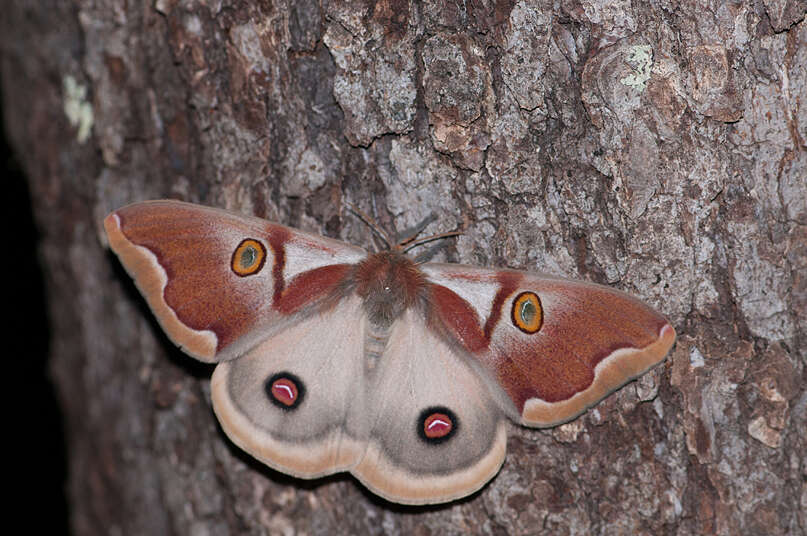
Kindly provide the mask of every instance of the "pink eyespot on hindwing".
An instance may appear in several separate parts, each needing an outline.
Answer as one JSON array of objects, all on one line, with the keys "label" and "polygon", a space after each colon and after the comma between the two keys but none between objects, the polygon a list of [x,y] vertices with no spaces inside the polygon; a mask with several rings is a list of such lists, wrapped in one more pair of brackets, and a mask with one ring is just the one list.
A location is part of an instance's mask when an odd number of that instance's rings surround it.
[{"label": "pink eyespot on hindwing", "polygon": [[455,435],[459,424],[457,417],[452,411],[445,407],[439,406],[427,408],[422,411],[418,419],[418,434],[421,439],[427,443],[438,444],[448,440]]},{"label": "pink eyespot on hindwing", "polygon": [[274,404],[282,409],[291,410],[299,406],[303,399],[305,394],[305,387],[298,377],[288,372],[280,372],[270,377],[266,382],[265,387],[268,398]]}]

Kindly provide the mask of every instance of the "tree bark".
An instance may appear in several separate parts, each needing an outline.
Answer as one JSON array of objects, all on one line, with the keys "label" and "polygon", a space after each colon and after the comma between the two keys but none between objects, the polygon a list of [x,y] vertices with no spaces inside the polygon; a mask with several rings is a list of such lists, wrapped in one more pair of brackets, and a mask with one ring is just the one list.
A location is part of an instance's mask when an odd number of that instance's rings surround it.
[{"label": "tree bark", "polygon": [[[6,133],[29,181],[45,280],[51,339],[49,365],[64,417],[71,530],[76,534],[804,534],[807,522],[807,2],[796,0],[719,1],[670,3],[509,1],[232,1],[7,0],[2,9],[2,86]],[[542,271],[610,284],[637,295],[667,315],[680,336],[665,364],[567,425],[540,431],[510,426],[506,465],[490,484],[468,499],[432,508],[403,507],[382,502],[346,475],[305,482],[268,470],[226,440],[210,409],[208,380],[212,369],[185,356],[166,339],[115,258],[105,248],[101,219],[111,210],[131,202],[166,196],[231,209],[371,247],[371,230],[343,209],[349,202],[374,215],[385,228],[406,229],[434,212],[427,234],[466,226],[465,234],[438,254],[448,261]]]}]

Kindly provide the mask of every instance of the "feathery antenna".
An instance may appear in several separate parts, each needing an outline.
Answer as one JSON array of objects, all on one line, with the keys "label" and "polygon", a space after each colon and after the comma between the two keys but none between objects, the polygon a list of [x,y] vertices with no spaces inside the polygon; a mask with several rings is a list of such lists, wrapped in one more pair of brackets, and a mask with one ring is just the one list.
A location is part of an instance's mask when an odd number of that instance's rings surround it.
[{"label": "feathery antenna", "polygon": [[407,238],[397,242],[371,217],[356,206],[345,201],[345,205],[365,223],[370,227],[372,231],[382,239],[389,250],[396,250],[405,253],[418,246],[434,241],[446,238],[462,235],[466,227],[465,223],[460,230],[447,232],[428,236],[418,239],[417,236],[423,229],[427,225],[436,219],[433,215],[426,219],[422,224],[415,227],[415,231],[413,235]]}]

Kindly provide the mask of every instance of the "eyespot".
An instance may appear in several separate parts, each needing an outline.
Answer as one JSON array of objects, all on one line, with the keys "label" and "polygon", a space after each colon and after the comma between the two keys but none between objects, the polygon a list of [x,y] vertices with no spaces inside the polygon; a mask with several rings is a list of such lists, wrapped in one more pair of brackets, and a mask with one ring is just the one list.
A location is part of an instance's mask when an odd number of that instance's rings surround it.
[{"label": "eyespot", "polygon": [[305,386],[297,376],[285,371],[273,375],[266,380],[265,389],[268,399],[275,405],[285,410],[292,410],[297,408],[303,400],[305,395]]},{"label": "eyespot", "polygon": [[513,302],[511,317],[513,323],[517,328],[526,333],[531,334],[538,332],[541,328],[543,323],[543,309],[538,295],[533,292],[527,291],[519,294]]},{"label": "eyespot", "polygon": [[235,274],[242,277],[258,273],[264,265],[266,258],[266,250],[262,243],[255,239],[248,238],[243,240],[234,251],[231,262],[231,267]]},{"label": "eyespot", "polygon": [[427,408],[421,412],[417,422],[418,435],[424,442],[432,444],[438,444],[447,441],[456,434],[459,426],[459,422],[455,414],[448,408],[441,406],[437,406]]}]

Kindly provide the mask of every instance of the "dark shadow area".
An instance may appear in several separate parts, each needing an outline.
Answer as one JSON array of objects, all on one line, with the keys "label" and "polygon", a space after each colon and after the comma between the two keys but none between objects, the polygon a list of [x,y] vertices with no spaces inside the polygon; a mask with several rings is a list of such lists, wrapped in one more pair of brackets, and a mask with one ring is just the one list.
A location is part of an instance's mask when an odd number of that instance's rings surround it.
[{"label": "dark shadow area", "polygon": [[[4,178],[4,211],[7,216],[4,235],[8,241],[5,256],[7,267],[4,288],[8,289],[7,313],[4,321],[7,340],[14,341],[6,351],[7,362],[11,364],[11,374],[6,374],[7,391],[12,404],[6,408],[6,437],[13,442],[11,448],[16,455],[11,460],[17,467],[10,470],[16,475],[10,491],[15,506],[11,515],[19,520],[9,526],[36,528],[35,532],[46,534],[69,534],[66,494],[66,448],[63,419],[51,380],[48,365],[49,344],[51,336],[46,307],[43,273],[38,254],[39,236],[33,220],[31,201],[27,180],[7,141],[3,110],[0,106],[0,157]],[[32,520],[31,512],[38,512]]]}]

